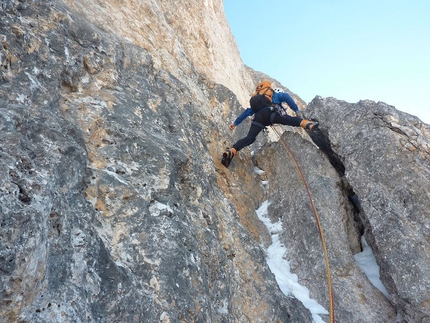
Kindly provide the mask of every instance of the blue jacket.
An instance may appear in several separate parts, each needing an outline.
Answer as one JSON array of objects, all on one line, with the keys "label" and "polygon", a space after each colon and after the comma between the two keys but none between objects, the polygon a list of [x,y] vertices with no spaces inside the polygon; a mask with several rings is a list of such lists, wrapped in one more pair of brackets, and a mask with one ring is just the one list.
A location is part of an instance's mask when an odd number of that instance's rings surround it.
[{"label": "blue jacket", "polygon": [[[290,108],[296,112],[300,111],[297,105],[293,99],[288,93],[282,92],[277,93],[275,92],[272,97],[272,104],[279,105],[283,102],[287,103],[287,104]],[[249,107],[240,114],[234,122],[234,125],[237,126],[244,120],[248,117],[253,115],[254,111]]]}]

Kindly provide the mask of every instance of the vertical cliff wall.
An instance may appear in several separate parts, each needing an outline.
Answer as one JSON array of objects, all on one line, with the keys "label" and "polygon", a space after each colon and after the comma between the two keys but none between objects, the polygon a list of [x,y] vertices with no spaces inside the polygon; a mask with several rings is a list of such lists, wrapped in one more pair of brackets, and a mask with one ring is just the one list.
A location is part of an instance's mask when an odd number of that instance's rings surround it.
[{"label": "vertical cliff wall", "polygon": [[[131,0],[124,3],[112,0],[104,1],[82,0],[75,1],[65,0],[69,7],[83,15],[91,22],[109,32],[121,38],[126,39],[150,53],[154,60],[155,68],[161,68],[167,70],[175,76],[186,82],[191,75],[191,70],[195,69],[216,83],[222,84],[230,89],[238,96],[239,102],[246,104],[250,90],[254,85],[249,72],[243,64],[237,47],[227,22],[224,11],[223,2],[218,0],[192,1],[152,1]],[[191,88],[195,87],[191,80],[187,85]]]},{"label": "vertical cliff wall", "polygon": [[[1,316],[8,321],[161,322],[279,320],[308,321],[310,316],[301,303],[282,294],[266,264],[258,237],[259,225],[250,219],[242,226],[232,200],[235,195],[246,221],[259,202],[257,197],[233,190],[226,198],[227,183],[217,183],[225,177],[217,172],[218,158],[228,137],[224,123],[240,106],[233,93],[198,70],[182,48],[172,56],[164,42],[149,51],[140,43],[108,28],[111,18],[118,24],[132,23],[127,17],[121,22],[114,19],[118,12],[107,3],[83,3],[79,14],[60,1],[12,1],[2,4],[1,18],[1,179],[1,271]],[[159,37],[160,17],[143,8],[140,14]],[[140,11],[134,3],[123,3],[120,11]],[[103,10],[111,11],[102,24],[91,20],[103,18]],[[255,186],[255,179],[248,175],[247,187]],[[152,38],[143,32],[139,39]]]}]

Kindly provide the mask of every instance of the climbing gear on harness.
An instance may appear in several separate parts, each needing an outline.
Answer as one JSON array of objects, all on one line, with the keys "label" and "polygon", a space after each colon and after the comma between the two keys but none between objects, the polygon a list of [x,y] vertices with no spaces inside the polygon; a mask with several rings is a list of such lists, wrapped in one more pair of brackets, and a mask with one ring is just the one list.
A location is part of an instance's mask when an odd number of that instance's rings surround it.
[{"label": "climbing gear on harness", "polygon": [[[330,268],[327,250],[320,220],[315,206],[308,186],[298,162],[293,153],[284,140],[281,135],[276,129],[273,124],[271,127],[277,135],[280,141],[290,156],[293,161],[300,176],[305,187],[315,216],[324,254],[325,261],[326,267],[327,280],[329,299],[329,313],[330,317],[329,322],[334,323],[334,306],[333,293],[331,279]],[[308,121],[304,120],[302,121]]]},{"label": "climbing gear on harness", "polygon": [[300,125],[302,128],[312,130],[318,128],[319,124],[318,122],[309,120],[303,120]]},{"label": "climbing gear on harness", "polygon": [[[266,107],[272,111],[272,112],[269,120],[271,126],[274,122],[275,116],[279,113],[280,115],[280,111],[282,108],[278,106],[280,105],[275,105],[271,106]],[[261,123],[254,120],[253,119],[252,124],[260,127],[264,129],[266,129],[266,126]]]},{"label": "climbing gear on harness", "polygon": [[274,92],[277,93],[283,92],[282,89],[278,88],[276,88],[275,87]]},{"label": "climbing gear on harness", "polygon": [[227,168],[228,168],[232,160],[236,154],[237,153],[236,149],[232,148],[228,148],[223,154],[222,161],[221,161],[223,165]]},{"label": "climbing gear on harness", "polygon": [[281,115],[285,115],[286,113],[286,109],[284,109],[281,105],[277,104],[273,104],[269,107],[271,111],[279,113]]}]

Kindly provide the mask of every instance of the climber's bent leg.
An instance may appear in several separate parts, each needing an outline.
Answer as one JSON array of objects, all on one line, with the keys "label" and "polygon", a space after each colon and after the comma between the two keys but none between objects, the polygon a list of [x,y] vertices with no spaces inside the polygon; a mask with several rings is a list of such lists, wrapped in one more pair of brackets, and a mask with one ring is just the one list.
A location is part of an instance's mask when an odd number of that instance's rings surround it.
[{"label": "climber's bent leg", "polygon": [[247,136],[237,141],[233,146],[233,148],[237,151],[239,151],[245,147],[250,145],[255,141],[257,136],[263,129],[261,126],[259,126],[252,124],[250,128]]}]

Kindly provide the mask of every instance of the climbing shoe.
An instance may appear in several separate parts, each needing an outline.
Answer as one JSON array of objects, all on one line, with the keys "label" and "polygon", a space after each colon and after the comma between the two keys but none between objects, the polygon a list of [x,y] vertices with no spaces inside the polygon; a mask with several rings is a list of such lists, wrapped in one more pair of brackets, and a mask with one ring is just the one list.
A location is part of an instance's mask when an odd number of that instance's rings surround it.
[{"label": "climbing shoe", "polygon": [[233,148],[228,148],[223,154],[222,161],[221,161],[223,165],[227,168],[228,168],[232,160],[236,154],[236,150]]},{"label": "climbing shoe", "polygon": [[313,130],[318,128],[319,124],[318,122],[309,120],[302,120],[300,124],[301,127],[305,129]]}]

